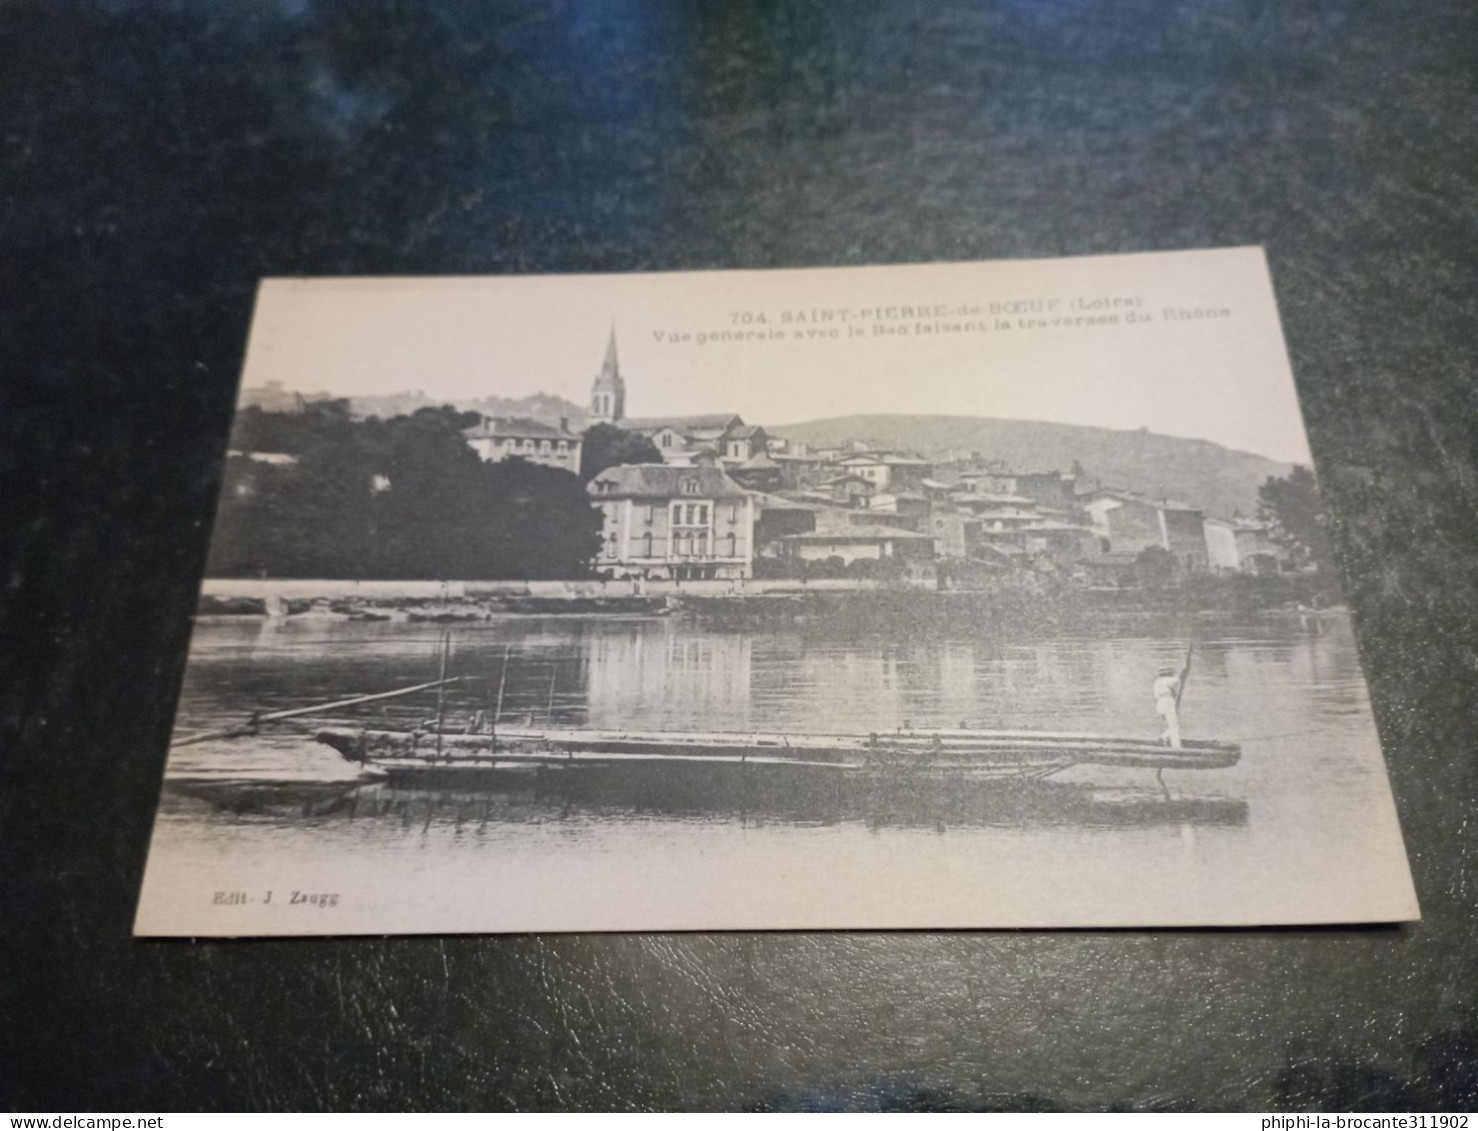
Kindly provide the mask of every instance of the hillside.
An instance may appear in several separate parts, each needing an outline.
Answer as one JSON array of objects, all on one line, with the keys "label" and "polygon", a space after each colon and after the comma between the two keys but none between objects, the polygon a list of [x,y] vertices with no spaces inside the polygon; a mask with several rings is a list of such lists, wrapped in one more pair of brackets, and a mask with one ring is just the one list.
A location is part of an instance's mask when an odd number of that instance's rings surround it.
[{"label": "hillside", "polygon": [[768,433],[815,447],[856,439],[885,448],[912,451],[937,460],[953,452],[972,451],[1017,470],[1070,470],[1076,460],[1085,472],[1081,486],[1116,486],[1158,497],[1173,497],[1203,508],[1210,517],[1229,517],[1236,509],[1249,516],[1256,512],[1258,488],[1268,476],[1286,475],[1291,466],[1205,441],[1168,436],[1144,431],[1125,431],[1033,421],[951,416],[856,415],[767,428]]}]

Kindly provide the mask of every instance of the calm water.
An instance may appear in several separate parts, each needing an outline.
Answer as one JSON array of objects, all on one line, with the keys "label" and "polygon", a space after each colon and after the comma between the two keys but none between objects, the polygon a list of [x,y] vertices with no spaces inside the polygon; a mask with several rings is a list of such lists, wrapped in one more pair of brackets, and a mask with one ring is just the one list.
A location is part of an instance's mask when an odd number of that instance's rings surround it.
[{"label": "calm water", "polygon": [[[1347,905],[1404,872],[1378,746],[1347,620],[1271,614],[1254,619],[1199,618],[1191,629],[1197,651],[1181,714],[1184,735],[1241,742],[1243,761],[1230,770],[1166,772],[1164,791],[1151,772],[1079,766],[1033,791],[936,791],[903,804],[875,796],[847,802],[788,783],[747,792],[628,780],[549,790],[522,773],[479,793],[363,787],[327,804],[258,807],[167,795],[156,833],[143,919],[204,932],[242,922],[243,910],[211,904],[214,892],[322,888],[340,896],[319,922],[281,916],[251,930],[370,930],[1101,922],[1274,921],[1352,918]],[[1127,615],[1100,622],[1096,634],[1012,639],[806,635],[801,629],[725,631],[681,618],[514,618],[453,627],[451,672],[469,679],[448,693],[443,710],[453,723],[502,699],[504,718],[603,727],[888,731],[901,727],[973,725],[1158,735],[1150,686],[1159,665],[1180,660],[1186,621]],[[423,623],[203,620],[194,639],[178,724],[183,733],[238,722],[249,714],[381,691],[436,677],[440,627]],[[344,773],[336,755],[288,729],[270,737],[181,748],[170,769],[280,764]],[[400,724],[435,715],[434,693],[359,709],[354,717]]]}]

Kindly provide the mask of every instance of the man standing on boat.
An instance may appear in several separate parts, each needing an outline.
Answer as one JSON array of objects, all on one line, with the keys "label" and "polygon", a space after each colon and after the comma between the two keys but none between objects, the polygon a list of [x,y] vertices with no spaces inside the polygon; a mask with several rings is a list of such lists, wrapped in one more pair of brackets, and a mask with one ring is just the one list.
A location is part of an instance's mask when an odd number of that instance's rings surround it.
[{"label": "man standing on boat", "polygon": [[1161,739],[1164,744],[1173,748],[1181,748],[1181,742],[1178,709],[1184,685],[1189,673],[1191,652],[1188,648],[1184,665],[1178,670],[1172,665],[1161,666],[1153,685],[1156,712],[1164,718],[1164,731]]}]

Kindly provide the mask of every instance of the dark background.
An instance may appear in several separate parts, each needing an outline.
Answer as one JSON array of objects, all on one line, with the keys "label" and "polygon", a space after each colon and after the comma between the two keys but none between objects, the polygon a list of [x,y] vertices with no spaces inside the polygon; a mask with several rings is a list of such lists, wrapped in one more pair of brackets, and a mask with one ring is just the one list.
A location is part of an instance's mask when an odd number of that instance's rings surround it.
[{"label": "dark background", "polygon": [[[1474,373],[1478,8],[1469,3],[1068,2],[418,4],[388,0],[208,0],[169,4],[14,0],[0,9],[0,630],[6,668],[0,683],[0,1102],[21,1109],[847,1107],[1465,1107],[1478,1100],[1478,822],[1474,743],[1478,678],[1478,386]],[[272,274],[543,272],[861,264],[1228,246],[1267,245],[1425,916],[1417,925],[1346,930],[716,935],[135,943],[129,932],[257,277]]]}]

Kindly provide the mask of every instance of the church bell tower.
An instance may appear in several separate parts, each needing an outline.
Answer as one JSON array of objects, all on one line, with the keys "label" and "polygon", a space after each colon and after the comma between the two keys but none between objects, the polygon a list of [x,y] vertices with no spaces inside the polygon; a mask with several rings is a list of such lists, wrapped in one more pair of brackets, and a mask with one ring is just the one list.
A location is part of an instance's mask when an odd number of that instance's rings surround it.
[{"label": "church bell tower", "polygon": [[589,421],[591,425],[600,423],[615,424],[625,416],[625,383],[620,373],[615,332],[613,324],[601,370],[592,387]]}]

